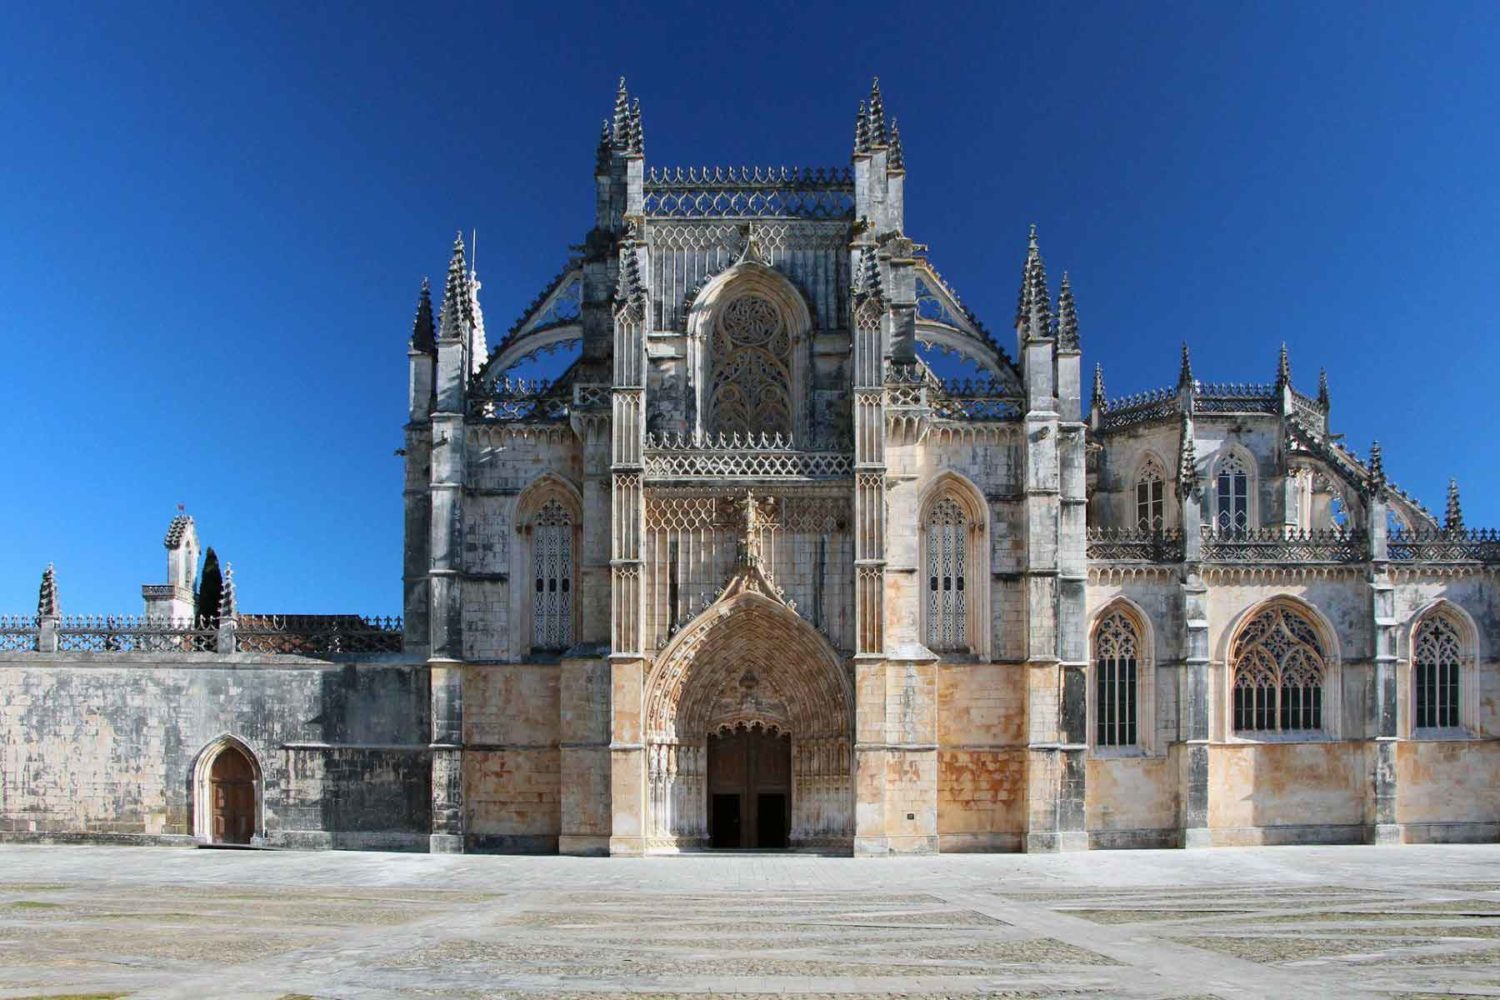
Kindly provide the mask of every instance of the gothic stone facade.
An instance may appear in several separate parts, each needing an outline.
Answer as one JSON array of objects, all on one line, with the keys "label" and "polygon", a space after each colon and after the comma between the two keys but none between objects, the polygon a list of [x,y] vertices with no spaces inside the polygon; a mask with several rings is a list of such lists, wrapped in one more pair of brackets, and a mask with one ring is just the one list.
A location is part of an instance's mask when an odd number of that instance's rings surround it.
[{"label": "gothic stone facade", "polygon": [[[491,351],[462,240],[456,242],[436,323],[425,285],[409,351],[403,644],[385,655],[15,653],[5,667],[4,829],[13,837],[96,834],[216,837],[207,770],[225,745],[245,755],[255,796],[254,836],[270,843],[638,855],[719,846],[788,846],[868,854],[1315,842],[1492,840],[1500,830],[1496,652],[1500,541],[1464,527],[1455,488],[1442,524],[1384,477],[1377,446],[1362,460],[1330,433],[1327,383],[1304,396],[1283,350],[1273,383],[1220,385],[1195,378],[1185,347],[1175,387],[1112,401],[1096,368],[1086,420],[1078,316],[1066,276],[1054,302],[1033,231],[1009,351],[964,306],[905,228],[902,142],[875,89],[858,115],[852,164],[827,170],[647,169],[641,115],[622,88],[597,150],[595,222],[576,255]],[[517,379],[517,366],[557,349],[577,356],[557,379]],[[225,614],[216,648],[245,649]],[[943,378],[949,360],[979,377]]]}]

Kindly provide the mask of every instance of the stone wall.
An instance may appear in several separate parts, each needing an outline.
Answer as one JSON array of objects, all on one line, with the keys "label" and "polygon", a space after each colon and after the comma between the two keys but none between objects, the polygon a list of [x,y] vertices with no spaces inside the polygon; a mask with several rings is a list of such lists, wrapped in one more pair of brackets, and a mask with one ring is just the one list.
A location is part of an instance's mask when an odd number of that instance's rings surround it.
[{"label": "stone wall", "polygon": [[0,661],[0,839],[116,839],[141,842],[188,842],[202,829],[193,776],[205,749],[229,736],[251,752],[262,778],[257,834],[272,846],[425,850],[429,823],[428,688],[426,666],[397,663],[340,664],[285,656],[193,654],[70,653],[61,655],[25,653]]}]

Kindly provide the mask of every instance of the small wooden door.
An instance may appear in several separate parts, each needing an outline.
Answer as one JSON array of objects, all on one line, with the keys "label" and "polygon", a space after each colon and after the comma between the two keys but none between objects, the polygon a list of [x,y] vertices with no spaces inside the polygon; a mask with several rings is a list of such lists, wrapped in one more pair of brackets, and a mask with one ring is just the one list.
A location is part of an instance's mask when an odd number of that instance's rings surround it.
[{"label": "small wooden door", "polygon": [[211,834],[213,842],[229,844],[250,844],[255,831],[256,791],[254,768],[245,754],[234,746],[224,747],[215,759],[210,772],[210,785],[212,809]]}]

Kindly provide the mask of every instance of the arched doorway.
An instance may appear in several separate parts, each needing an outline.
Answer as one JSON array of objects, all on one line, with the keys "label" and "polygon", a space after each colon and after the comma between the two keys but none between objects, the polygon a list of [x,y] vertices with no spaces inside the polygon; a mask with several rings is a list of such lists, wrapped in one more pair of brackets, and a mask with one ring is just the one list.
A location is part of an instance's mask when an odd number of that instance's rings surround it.
[{"label": "arched doorway", "polygon": [[851,847],[853,842],[852,683],[846,666],[825,637],[781,600],[752,566],[730,581],[722,597],[681,630],[664,650],[650,672],[645,689],[647,850],[666,850],[703,847]]},{"label": "arched doorway", "polygon": [[229,744],[222,747],[213,758],[208,777],[208,838],[211,843],[250,845],[256,830],[256,769],[249,757],[235,745]]}]

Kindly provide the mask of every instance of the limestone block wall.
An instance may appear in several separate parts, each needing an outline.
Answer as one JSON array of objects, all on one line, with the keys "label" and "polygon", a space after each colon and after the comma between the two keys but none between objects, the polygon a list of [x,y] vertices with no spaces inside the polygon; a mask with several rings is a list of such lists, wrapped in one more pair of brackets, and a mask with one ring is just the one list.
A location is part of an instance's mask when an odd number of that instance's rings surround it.
[{"label": "limestone block wall", "polygon": [[471,665],[464,668],[464,782],[468,849],[514,852],[555,852],[561,828],[561,761],[559,743],[560,665],[555,663]]},{"label": "limestone block wall", "polygon": [[1175,754],[1169,752],[1153,755],[1112,754],[1096,751],[1087,760],[1087,782],[1086,813],[1090,847],[1098,848],[1174,847],[1178,845],[1178,766]]},{"label": "limestone block wall", "polygon": [[1148,457],[1153,457],[1160,463],[1165,479],[1163,494],[1163,517],[1167,528],[1174,529],[1181,526],[1180,504],[1174,487],[1180,443],[1180,426],[1175,420],[1150,424],[1139,424],[1109,434],[1107,447],[1100,454],[1096,483],[1090,496],[1089,523],[1090,527],[1134,528],[1136,523],[1135,482]]},{"label": "limestone block wall", "polygon": [[1025,667],[1016,663],[938,663],[938,738],[937,819],[940,851],[1020,850],[1026,825]]},{"label": "limestone block wall", "polygon": [[1346,843],[1363,841],[1370,769],[1369,744],[1360,741],[1216,744],[1209,753],[1210,821],[1215,846],[1244,846],[1261,844],[1327,842]]},{"label": "limestone block wall", "polygon": [[425,849],[429,822],[428,696],[426,666],[397,663],[338,664],[290,657],[201,654],[15,654],[0,663],[0,839],[165,841],[190,840],[203,817],[195,815],[194,772],[203,750],[225,735],[241,740],[253,755],[263,777],[256,831],[272,846]]},{"label": "limestone block wall", "polygon": [[1500,781],[1500,742],[1464,740],[1423,740],[1399,742],[1396,752],[1398,790],[1396,816],[1397,822],[1404,825],[1406,842],[1492,842],[1500,836],[1500,796],[1495,791]]}]

